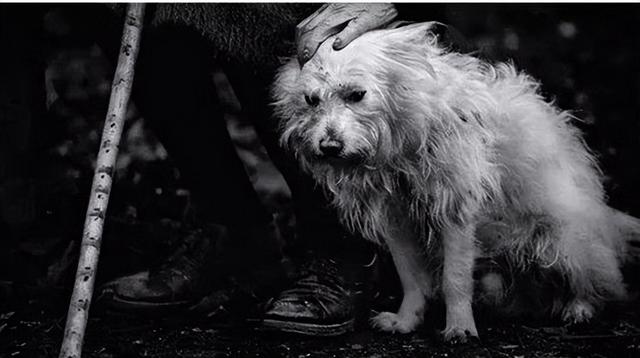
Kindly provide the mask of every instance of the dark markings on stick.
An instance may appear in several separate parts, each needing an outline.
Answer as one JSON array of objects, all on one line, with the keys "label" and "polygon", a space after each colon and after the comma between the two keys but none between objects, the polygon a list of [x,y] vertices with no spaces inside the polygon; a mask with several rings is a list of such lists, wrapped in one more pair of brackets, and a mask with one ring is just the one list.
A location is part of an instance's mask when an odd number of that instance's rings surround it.
[{"label": "dark markings on stick", "polygon": [[123,52],[126,56],[130,56],[131,52],[131,47],[133,47],[129,44],[127,44],[122,47],[122,54]]},{"label": "dark markings on stick", "polygon": [[100,249],[99,245],[98,245],[96,240],[94,238],[94,240],[86,242],[83,243],[82,246],[90,246],[94,247],[98,252]]},{"label": "dark markings on stick", "polygon": [[127,25],[132,26],[138,27],[139,26],[137,17],[129,15],[128,17],[127,15],[126,21]]},{"label": "dark markings on stick", "polygon": [[100,193],[109,194],[109,188],[102,186],[98,186],[95,190],[96,193]]},{"label": "dark markings on stick", "polygon": [[[88,301],[83,300],[85,299],[80,299],[77,301],[77,305],[78,311],[83,310],[87,310],[88,308]],[[88,279],[88,276],[85,276],[85,281],[89,280]]]},{"label": "dark markings on stick", "polygon": [[105,174],[111,176],[112,176],[114,171],[114,167],[112,166],[100,166],[102,167],[98,168],[97,172],[101,174]]},{"label": "dark markings on stick", "polygon": [[100,208],[94,208],[94,211],[89,214],[89,216],[94,217],[94,220],[103,219],[104,219],[105,215],[104,211],[99,209]]}]

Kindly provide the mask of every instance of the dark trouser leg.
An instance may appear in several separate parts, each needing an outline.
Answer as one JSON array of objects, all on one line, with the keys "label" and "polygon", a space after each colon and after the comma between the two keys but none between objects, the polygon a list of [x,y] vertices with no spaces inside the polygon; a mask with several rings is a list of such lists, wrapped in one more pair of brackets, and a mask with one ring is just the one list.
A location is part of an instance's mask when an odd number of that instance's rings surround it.
[{"label": "dark trouser leg", "polygon": [[[237,286],[227,281],[230,276],[243,283],[249,280],[251,294],[260,297],[263,290],[274,289],[283,277],[280,267],[280,248],[267,230],[271,217],[262,206],[236,153],[228,133],[212,79],[213,57],[203,38],[195,31],[176,26],[167,26],[160,28],[151,28],[143,34],[141,51],[138,63],[133,98],[140,108],[145,119],[158,136],[178,168],[192,196],[201,223],[224,224],[229,230],[231,240],[219,230],[206,230],[204,235],[197,233],[185,238],[182,246],[160,268],[120,278],[104,285],[102,291],[105,304],[124,309],[161,311],[169,307],[180,307],[198,302],[206,293]],[[218,304],[211,308],[206,298],[197,309],[218,308],[220,298],[214,294],[212,300]],[[252,280],[253,275],[260,278]]]},{"label": "dark trouser leg", "polygon": [[176,163],[193,195],[198,211],[204,220],[210,220],[234,227],[245,227],[253,225],[265,225],[269,220],[269,216],[262,207],[230,140],[211,79],[212,56],[205,42],[196,32],[176,27],[167,27],[146,32],[137,70],[135,98],[148,122],[159,136],[170,156]]},{"label": "dark trouser leg", "polygon": [[336,211],[330,205],[320,187],[316,186],[311,177],[301,172],[292,158],[279,147],[278,143],[277,124],[276,119],[272,117],[269,105],[269,87],[273,78],[273,68],[261,69],[250,69],[227,65],[225,71],[246,113],[253,121],[264,145],[267,149],[271,158],[285,178],[292,192],[297,223],[297,233],[300,241],[295,243],[294,252],[311,250],[317,255],[338,258],[344,256],[346,260],[351,260],[363,253],[369,258],[371,252],[370,245],[360,238],[349,235],[338,221]]}]

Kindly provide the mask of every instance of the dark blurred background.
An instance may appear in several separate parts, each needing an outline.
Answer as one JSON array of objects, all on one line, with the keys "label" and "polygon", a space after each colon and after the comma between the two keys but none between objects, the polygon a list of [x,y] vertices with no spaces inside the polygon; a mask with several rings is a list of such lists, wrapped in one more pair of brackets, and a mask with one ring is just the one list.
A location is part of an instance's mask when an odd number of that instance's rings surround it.
[{"label": "dark blurred background", "polygon": [[[34,89],[8,87],[0,76],[0,313],[13,311],[17,303],[34,302],[43,297],[61,297],[57,302],[63,309],[75,268],[74,256],[77,252],[95,160],[115,66],[99,43],[119,43],[121,23],[115,12],[103,5],[21,5],[23,18],[8,17],[4,3],[0,7],[0,35],[5,46],[1,51],[20,51],[24,63],[2,61],[1,76],[22,76],[30,65],[44,66],[45,74],[40,91],[43,103],[14,103],[15,93]],[[589,145],[597,155],[606,178],[610,205],[640,217],[640,164],[638,157],[640,150],[640,7],[636,4],[405,4],[401,8],[399,20],[437,20],[454,26],[480,56],[495,61],[512,60],[517,66],[541,81],[544,96],[575,115]],[[190,194],[168,154],[131,103],[117,167],[117,180],[112,193],[99,282],[155,264],[164,257],[191,220]],[[251,125],[239,112],[239,107],[223,71],[212,72],[212,78],[225,105],[227,126],[256,190],[281,227],[282,239],[286,243],[294,221],[288,202],[289,191],[261,145]],[[9,32],[13,25],[27,23],[23,19],[40,18],[36,27],[22,26],[24,33]],[[40,46],[22,41],[30,31],[41,31]],[[21,106],[43,107],[31,112],[19,111]],[[4,315],[0,315],[0,335],[3,329]]]},{"label": "dark blurred background", "polygon": [[[640,216],[640,191],[636,187],[640,174],[640,166],[638,161],[640,130],[640,42],[637,22],[640,18],[640,6],[634,4],[448,4],[441,10],[442,18],[459,30],[479,52],[485,58],[502,61],[512,60],[516,66],[541,81],[543,94],[547,99],[555,101],[560,108],[571,111],[580,121],[576,123],[585,132],[588,145],[596,152],[603,170],[607,177],[606,185],[612,206]],[[422,15],[414,14],[412,18],[417,19]]]}]

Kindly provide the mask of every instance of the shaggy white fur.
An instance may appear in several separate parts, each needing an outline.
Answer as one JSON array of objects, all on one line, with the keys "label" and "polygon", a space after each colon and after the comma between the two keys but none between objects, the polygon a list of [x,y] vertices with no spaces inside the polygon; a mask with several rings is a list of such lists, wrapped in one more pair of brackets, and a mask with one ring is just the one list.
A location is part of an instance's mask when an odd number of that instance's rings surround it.
[{"label": "shaggy white fur", "polygon": [[[430,29],[434,23],[422,23],[391,29],[373,31],[361,36],[343,50],[333,51],[330,39],[323,44],[313,59],[301,68],[294,59],[281,68],[273,88],[275,112],[281,120],[281,143],[294,154],[302,166],[330,193],[344,223],[370,240],[385,243],[393,257],[404,288],[404,298],[398,313],[384,312],[374,319],[374,324],[386,331],[410,332],[422,321],[427,299],[441,292],[446,304],[445,340],[460,339],[477,335],[472,309],[474,260],[479,256],[507,256],[517,270],[538,269],[559,273],[568,288],[568,294],[556,297],[563,319],[574,323],[588,320],[603,301],[626,297],[620,267],[627,254],[627,241],[636,240],[640,233],[640,221],[607,206],[597,165],[576,128],[571,123],[574,118],[539,96],[538,83],[509,64],[492,65],[471,56],[445,50]],[[492,277],[490,287],[503,286]]]}]

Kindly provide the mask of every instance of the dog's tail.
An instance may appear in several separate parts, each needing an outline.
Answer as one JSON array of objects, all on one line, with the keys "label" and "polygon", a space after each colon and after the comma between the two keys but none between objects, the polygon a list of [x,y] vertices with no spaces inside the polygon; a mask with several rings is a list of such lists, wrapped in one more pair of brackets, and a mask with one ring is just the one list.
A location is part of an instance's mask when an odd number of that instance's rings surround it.
[{"label": "dog's tail", "polygon": [[620,211],[612,210],[612,221],[616,229],[617,233],[618,252],[623,265],[629,265],[640,266],[640,219],[634,217]]}]

